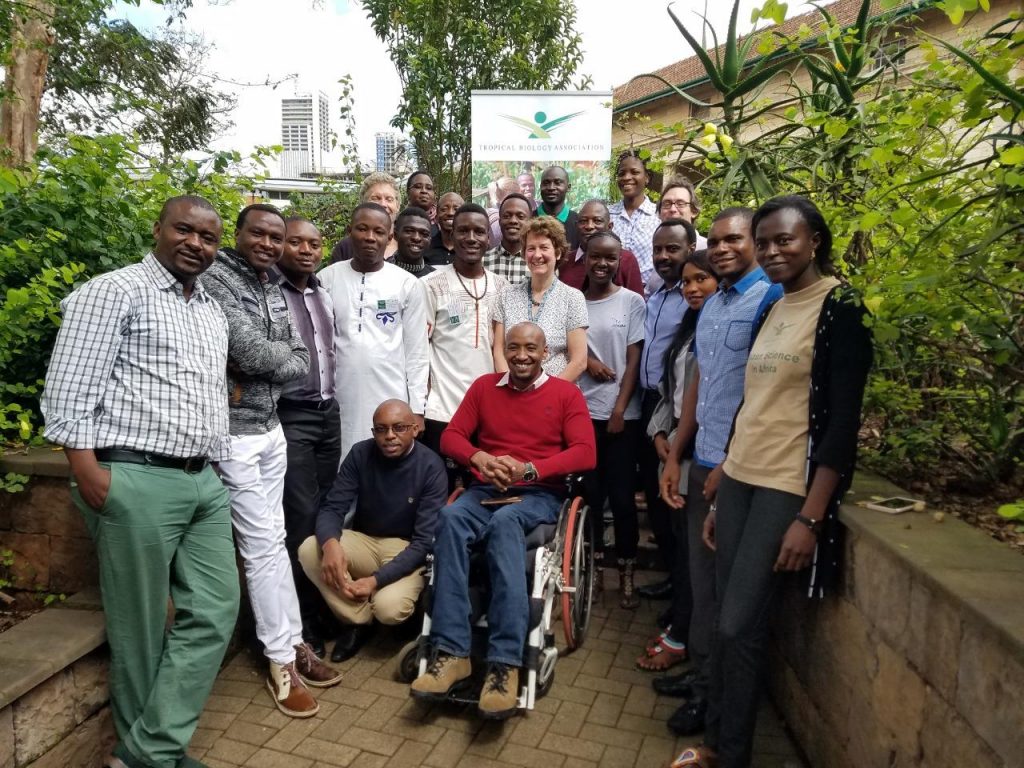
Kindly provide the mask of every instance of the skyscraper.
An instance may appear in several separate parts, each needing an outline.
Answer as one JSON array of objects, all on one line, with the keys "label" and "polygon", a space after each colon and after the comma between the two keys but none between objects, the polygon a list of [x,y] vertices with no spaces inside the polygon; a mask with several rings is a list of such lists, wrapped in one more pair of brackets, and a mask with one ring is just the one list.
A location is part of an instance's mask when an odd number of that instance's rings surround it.
[{"label": "skyscraper", "polygon": [[377,132],[375,136],[376,150],[376,172],[394,173],[400,154],[399,149],[404,145],[404,139],[400,134],[393,132]]},{"label": "skyscraper", "polygon": [[328,98],[323,92],[298,94],[282,99],[282,132],[281,177],[286,178],[299,178],[304,174],[322,172],[324,153],[330,150],[329,133]]}]

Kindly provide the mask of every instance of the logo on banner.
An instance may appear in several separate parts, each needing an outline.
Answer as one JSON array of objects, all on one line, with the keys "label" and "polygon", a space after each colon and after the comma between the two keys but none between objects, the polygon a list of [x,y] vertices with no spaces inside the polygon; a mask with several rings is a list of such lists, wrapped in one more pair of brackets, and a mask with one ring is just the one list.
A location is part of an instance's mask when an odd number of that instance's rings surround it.
[{"label": "logo on banner", "polygon": [[531,132],[527,138],[534,139],[550,139],[552,130],[564,124],[583,113],[582,111],[566,115],[549,121],[545,112],[537,111],[532,121],[527,119],[504,114],[499,116]]}]

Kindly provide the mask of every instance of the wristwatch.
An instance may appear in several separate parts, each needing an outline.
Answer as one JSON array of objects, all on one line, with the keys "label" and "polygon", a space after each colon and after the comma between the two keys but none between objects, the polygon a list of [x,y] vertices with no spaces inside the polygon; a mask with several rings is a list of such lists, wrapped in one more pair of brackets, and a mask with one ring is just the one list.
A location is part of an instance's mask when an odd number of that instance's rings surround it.
[{"label": "wristwatch", "polygon": [[522,480],[526,482],[535,482],[538,478],[538,473],[533,463],[531,462],[525,462]]},{"label": "wristwatch", "polygon": [[820,529],[819,525],[821,521],[815,520],[806,516],[801,513],[796,513],[796,520],[806,526],[813,534],[817,535]]}]

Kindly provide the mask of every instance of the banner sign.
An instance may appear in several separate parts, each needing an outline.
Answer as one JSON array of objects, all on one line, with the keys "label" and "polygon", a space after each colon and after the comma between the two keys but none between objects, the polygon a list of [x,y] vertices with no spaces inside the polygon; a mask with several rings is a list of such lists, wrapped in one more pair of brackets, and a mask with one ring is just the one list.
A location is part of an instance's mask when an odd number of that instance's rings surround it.
[{"label": "banner sign", "polygon": [[[571,188],[567,199],[571,207],[576,208],[585,200],[592,197],[607,198],[609,175],[608,165],[611,158],[612,92],[606,91],[471,91],[472,184],[474,199],[493,208],[495,184],[504,177],[520,178],[521,191],[533,197],[544,168],[553,165],[563,166],[570,173]],[[528,176],[534,179],[534,189],[530,189]]]}]

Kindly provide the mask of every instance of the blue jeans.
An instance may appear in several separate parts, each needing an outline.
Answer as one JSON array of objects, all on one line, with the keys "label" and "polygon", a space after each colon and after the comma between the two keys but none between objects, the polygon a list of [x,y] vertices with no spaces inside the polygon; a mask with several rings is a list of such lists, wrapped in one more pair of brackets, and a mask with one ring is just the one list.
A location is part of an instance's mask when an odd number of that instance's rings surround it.
[{"label": "blue jeans", "polygon": [[520,667],[528,630],[529,606],[527,589],[525,533],[540,524],[556,522],[561,500],[555,493],[543,489],[517,488],[512,492],[524,499],[520,503],[491,507],[480,505],[482,500],[502,495],[491,486],[475,485],[465,491],[455,502],[441,510],[434,546],[435,591],[431,633],[433,643],[440,651],[459,657],[469,657],[471,645],[471,608],[468,591],[469,550],[474,543],[484,540],[491,587],[491,596],[488,611],[489,642],[486,661]]}]

